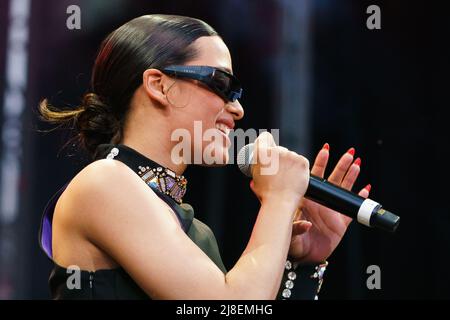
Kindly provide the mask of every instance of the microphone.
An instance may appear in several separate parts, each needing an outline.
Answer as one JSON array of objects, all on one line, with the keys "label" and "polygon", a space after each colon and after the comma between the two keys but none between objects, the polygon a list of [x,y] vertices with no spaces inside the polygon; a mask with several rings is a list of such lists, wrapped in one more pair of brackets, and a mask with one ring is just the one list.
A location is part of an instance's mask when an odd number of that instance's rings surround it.
[{"label": "microphone", "polygon": [[[305,194],[305,197],[317,203],[355,219],[360,223],[369,227],[374,227],[386,231],[395,232],[400,222],[400,217],[382,208],[382,205],[370,199],[362,197],[354,193],[330,183],[322,178],[310,175],[309,185]],[[239,152],[237,158],[237,163],[241,172],[252,178],[251,168],[253,161],[253,154],[254,144],[252,143],[243,147]]]}]

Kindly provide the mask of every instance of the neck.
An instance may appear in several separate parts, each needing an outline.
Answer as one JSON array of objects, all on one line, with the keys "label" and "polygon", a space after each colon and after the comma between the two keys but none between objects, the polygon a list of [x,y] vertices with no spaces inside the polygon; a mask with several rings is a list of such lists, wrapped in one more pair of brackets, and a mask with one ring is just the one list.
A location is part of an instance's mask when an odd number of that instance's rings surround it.
[{"label": "neck", "polygon": [[[131,120],[133,124],[124,130],[124,137],[122,144],[126,145],[159,164],[173,171],[178,175],[182,175],[188,166],[184,163],[178,164],[173,163],[171,156],[172,149],[175,144],[176,143],[171,141],[171,130],[166,127],[163,121],[158,121],[156,117],[150,117],[148,114],[144,117],[137,117]],[[144,121],[141,119],[155,119],[151,121]]]},{"label": "neck", "polygon": [[[172,161],[170,156],[172,147],[165,145],[161,143],[155,139],[141,140],[134,139],[130,137],[125,139],[122,143],[127,146],[137,151],[146,157],[167,168],[173,171],[178,175],[182,175],[188,166],[184,164],[174,164]],[[158,134],[161,135],[161,133]]]}]

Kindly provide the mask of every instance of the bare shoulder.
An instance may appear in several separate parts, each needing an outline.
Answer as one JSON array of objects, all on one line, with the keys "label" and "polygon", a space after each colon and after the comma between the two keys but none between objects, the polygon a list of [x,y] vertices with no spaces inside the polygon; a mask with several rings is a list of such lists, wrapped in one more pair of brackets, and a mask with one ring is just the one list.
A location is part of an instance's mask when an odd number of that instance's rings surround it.
[{"label": "bare shoulder", "polygon": [[109,202],[119,196],[124,189],[120,186],[128,186],[128,189],[137,184],[135,174],[124,164],[118,161],[103,159],[94,162],[88,165],[75,176],[69,184],[58,202],[57,207],[62,205],[67,219],[73,214],[78,217],[82,217],[90,213],[91,209],[97,211],[101,211],[104,203]]},{"label": "bare shoulder", "polygon": [[90,192],[92,188],[100,190],[97,191],[105,190],[102,188],[98,188],[103,186],[103,185],[112,187],[115,183],[123,182],[124,183],[133,183],[137,178],[135,173],[130,168],[120,161],[106,159],[102,159],[91,163],[78,173],[74,178],[69,186],[73,188],[80,188],[83,190],[87,188]]},{"label": "bare shoulder", "polygon": [[90,164],[77,174],[71,182],[68,187],[72,197],[85,202],[95,201],[97,203],[101,200],[112,200],[124,197],[132,197],[141,191],[149,191],[153,193],[137,175],[128,166],[121,162],[116,160],[103,159],[94,162]]},{"label": "bare shoulder", "polygon": [[142,212],[148,212],[148,208],[154,209],[153,212],[159,212],[163,211],[166,218],[172,216],[166,212],[171,210],[128,166],[119,161],[106,159],[102,159],[91,163],[78,173],[70,183],[61,198],[61,202],[70,219],[76,219],[87,229],[84,231],[90,232],[89,228],[93,227],[97,224],[101,225],[106,222],[111,223],[115,223],[115,221],[123,221],[122,215],[127,214],[129,219]]}]

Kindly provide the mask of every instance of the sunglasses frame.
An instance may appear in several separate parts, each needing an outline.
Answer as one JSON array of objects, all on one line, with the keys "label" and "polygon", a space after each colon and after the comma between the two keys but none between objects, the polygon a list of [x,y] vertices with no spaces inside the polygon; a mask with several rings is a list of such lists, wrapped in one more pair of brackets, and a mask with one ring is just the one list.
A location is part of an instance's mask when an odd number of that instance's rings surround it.
[{"label": "sunglasses frame", "polygon": [[[214,67],[210,66],[200,66],[172,65],[161,69],[160,71],[168,75],[179,78],[185,78],[190,79],[197,80],[203,83],[211,90],[227,101],[233,102],[240,98],[241,98],[243,90],[239,80],[232,74]],[[214,83],[214,77],[218,74],[224,75],[231,80],[226,92],[218,88]]]}]

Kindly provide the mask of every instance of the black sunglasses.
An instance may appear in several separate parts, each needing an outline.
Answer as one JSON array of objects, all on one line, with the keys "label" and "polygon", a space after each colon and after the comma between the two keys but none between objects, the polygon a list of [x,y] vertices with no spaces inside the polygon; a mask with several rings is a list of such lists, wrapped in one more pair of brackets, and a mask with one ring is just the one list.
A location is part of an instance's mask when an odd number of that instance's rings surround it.
[{"label": "black sunglasses", "polygon": [[214,67],[208,66],[194,66],[172,65],[159,70],[168,75],[180,78],[185,78],[197,80],[201,82],[214,92],[227,101],[233,102],[240,98],[241,98],[243,89],[239,81],[236,77],[229,73]]}]

